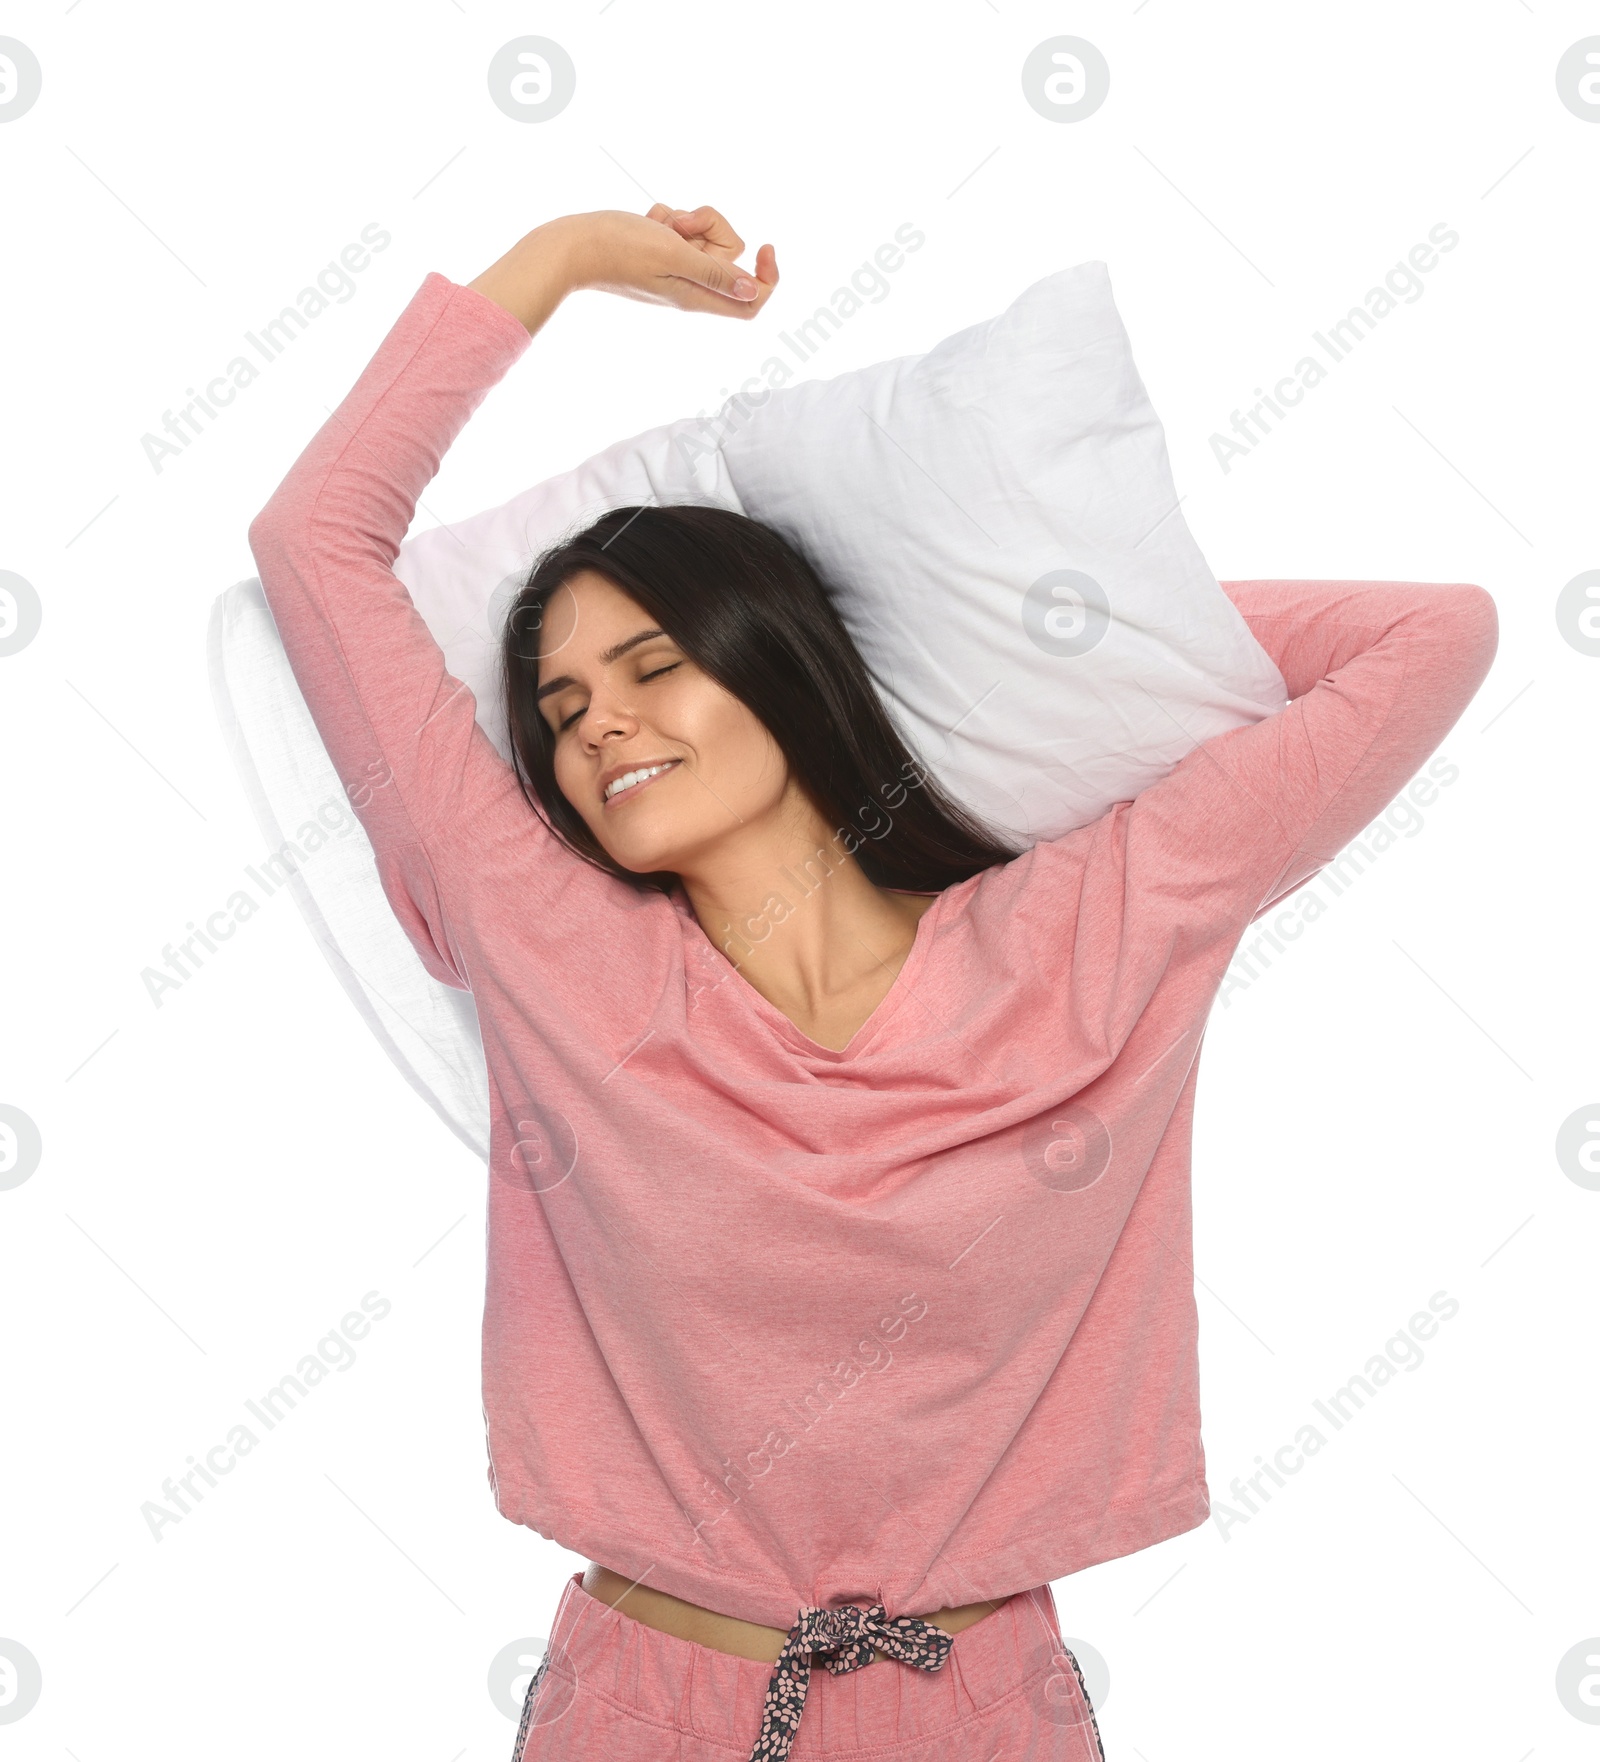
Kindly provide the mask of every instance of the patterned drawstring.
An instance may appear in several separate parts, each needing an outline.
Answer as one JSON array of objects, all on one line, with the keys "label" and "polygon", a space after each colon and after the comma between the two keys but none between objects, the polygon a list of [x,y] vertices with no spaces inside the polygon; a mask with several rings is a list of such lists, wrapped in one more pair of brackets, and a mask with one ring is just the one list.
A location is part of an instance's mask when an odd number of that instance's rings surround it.
[{"label": "patterned drawstring", "polygon": [[836,1608],[804,1606],[788,1634],[767,1690],[760,1732],[751,1755],[751,1762],[783,1762],[798,1729],[809,1685],[812,1654],[818,1654],[831,1674],[842,1675],[875,1662],[875,1648],[894,1660],[927,1671],[939,1670],[947,1659],[954,1637],[932,1624],[908,1615],[886,1620],[886,1606],[880,1603],[864,1608],[854,1604]]},{"label": "patterned drawstring", "polygon": [[530,1680],[525,1695],[511,1762],[522,1762],[529,1734],[531,1717],[540,1686],[545,1677],[550,1661],[548,1646],[542,1659]]}]

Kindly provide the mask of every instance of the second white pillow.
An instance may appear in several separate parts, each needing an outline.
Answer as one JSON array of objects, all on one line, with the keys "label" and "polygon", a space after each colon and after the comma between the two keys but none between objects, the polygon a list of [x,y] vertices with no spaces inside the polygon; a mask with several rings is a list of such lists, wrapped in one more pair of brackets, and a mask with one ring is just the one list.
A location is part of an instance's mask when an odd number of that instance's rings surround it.
[{"label": "second white pillow", "polygon": [[927,353],[730,401],[716,418],[682,420],[636,436],[472,519],[405,540],[396,567],[455,674],[475,692],[479,722],[506,753],[497,667],[499,629],[513,593],[540,551],[612,506],[702,501],[742,512],[780,531],[819,571],[911,747],[957,800],[1024,844],[1069,832],[1160,778],[1201,741],[1274,712],[1285,702],[1283,680],[1207,567],[1178,507],[1162,430],[1136,369],[1103,262],[1089,262],[1039,280],[997,317],[951,336]]}]

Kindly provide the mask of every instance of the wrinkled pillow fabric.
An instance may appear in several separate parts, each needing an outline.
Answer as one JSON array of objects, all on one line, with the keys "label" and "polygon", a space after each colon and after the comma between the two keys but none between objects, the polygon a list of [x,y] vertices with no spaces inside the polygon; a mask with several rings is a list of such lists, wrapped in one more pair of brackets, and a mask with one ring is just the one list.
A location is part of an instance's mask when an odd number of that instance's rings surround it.
[{"label": "wrinkled pillow fabric", "polygon": [[1062,835],[1161,777],[1200,741],[1273,712],[1285,702],[1281,677],[1211,573],[1178,507],[1162,430],[1138,375],[1103,262],[1086,263],[1041,279],[997,317],[954,334],[931,350],[819,380],[735,396],[713,418],[681,420],[640,434],[478,516],[406,540],[396,568],[502,754],[508,752],[497,681],[497,644],[506,606],[539,552],[609,508],[643,502],[698,502],[730,508],[774,527],[817,567],[908,742],[955,798],[1022,843]]},{"label": "wrinkled pillow fabric", "polygon": [[[742,512],[779,530],[817,568],[907,741],[952,796],[1021,845],[1066,834],[1160,778],[1201,741],[1274,712],[1286,699],[1280,675],[1206,565],[1178,507],[1162,431],[1136,370],[1103,262],[1086,263],[1041,279],[997,317],[954,334],[931,350],[819,380],[736,395],[713,417],[684,419],[637,435],[477,516],[406,538],[394,566],[455,674],[475,695],[477,720],[504,757],[509,753],[499,686],[499,638],[508,606],[539,553],[614,506],[695,502]],[[210,667],[217,710],[268,849],[289,852],[289,885],[341,983],[403,1074],[465,1144],[487,1156],[486,1081],[472,1000],[430,977],[387,907],[370,851],[294,680],[258,580],[245,580],[218,597],[210,625]],[[301,826],[338,827],[293,861]]]}]

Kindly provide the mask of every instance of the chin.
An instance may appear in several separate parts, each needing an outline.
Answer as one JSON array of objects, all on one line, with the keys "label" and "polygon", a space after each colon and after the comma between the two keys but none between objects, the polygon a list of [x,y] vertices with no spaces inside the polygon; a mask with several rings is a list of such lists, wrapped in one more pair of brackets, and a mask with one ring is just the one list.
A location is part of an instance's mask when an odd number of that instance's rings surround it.
[{"label": "chin", "polygon": [[643,845],[630,841],[626,847],[603,846],[613,861],[630,872],[643,875],[663,871],[677,872],[680,847],[674,843],[671,847]]},{"label": "chin", "polygon": [[674,870],[674,865],[667,859],[643,858],[612,852],[612,860],[628,872],[642,876],[666,870]]},{"label": "chin", "polygon": [[723,834],[723,827],[698,825],[693,814],[686,816],[681,805],[675,809],[664,803],[659,809],[652,804],[648,815],[638,811],[646,805],[639,803],[624,812],[631,816],[628,825],[604,825],[593,829],[595,837],[615,862],[635,873],[665,871],[678,872],[682,864]]}]

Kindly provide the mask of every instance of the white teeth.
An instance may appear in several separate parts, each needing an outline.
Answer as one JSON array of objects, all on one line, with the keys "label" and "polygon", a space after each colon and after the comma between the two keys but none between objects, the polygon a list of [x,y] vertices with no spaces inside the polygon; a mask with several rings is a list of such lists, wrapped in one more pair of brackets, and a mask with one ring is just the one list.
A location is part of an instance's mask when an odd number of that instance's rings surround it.
[{"label": "white teeth", "polygon": [[667,765],[656,766],[629,772],[615,779],[606,786],[605,799],[609,800],[616,795],[667,769]]}]

